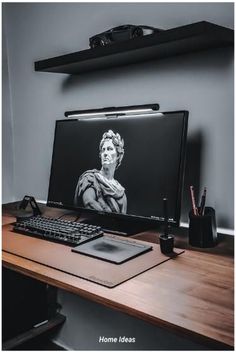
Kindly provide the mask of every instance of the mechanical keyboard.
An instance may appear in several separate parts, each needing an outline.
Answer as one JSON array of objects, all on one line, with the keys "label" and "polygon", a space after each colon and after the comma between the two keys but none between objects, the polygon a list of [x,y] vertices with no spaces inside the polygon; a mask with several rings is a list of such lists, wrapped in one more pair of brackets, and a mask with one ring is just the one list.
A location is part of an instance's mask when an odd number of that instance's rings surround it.
[{"label": "mechanical keyboard", "polygon": [[103,232],[101,227],[73,221],[69,221],[56,218],[52,218],[41,216],[33,216],[25,220],[18,222],[18,221],[14,224],[13,231],[19,233],[35,237],[42,238],[46,240],[57,242],[72,246],[77,246],[97,238],[103,236]]}]

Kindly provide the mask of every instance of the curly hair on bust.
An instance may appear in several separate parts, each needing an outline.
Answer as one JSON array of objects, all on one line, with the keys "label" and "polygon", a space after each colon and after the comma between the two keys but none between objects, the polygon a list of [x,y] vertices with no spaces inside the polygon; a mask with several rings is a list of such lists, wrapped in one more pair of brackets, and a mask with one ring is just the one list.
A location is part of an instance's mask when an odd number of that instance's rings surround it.
[{"label": "curly hair on bust", "polygon": [[100,142],[99,149],[99,155],[101,159],[101,152],[103,145],[106,140],[112,140],[112,142],[116,149],[117,155],[117,161],[116,170],[120,165],[124,155],[124,141],[121,137],[119,133],[115,133],[111,130],[109,130],[103,134],[102,139]]}]

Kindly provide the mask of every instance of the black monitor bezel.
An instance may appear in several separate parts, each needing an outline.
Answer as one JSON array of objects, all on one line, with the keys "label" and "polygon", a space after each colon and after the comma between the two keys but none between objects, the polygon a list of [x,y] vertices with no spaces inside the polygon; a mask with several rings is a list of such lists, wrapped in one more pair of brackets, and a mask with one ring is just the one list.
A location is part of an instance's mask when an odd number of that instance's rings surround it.
[{"label": "black monitor bezel", "polygon": [[[129,220],[134,220],[154,223],[155,224],[163,224],[165,220],[156,219],[152,217],[128,214],[123,214],[112,212],[99,211],[86,208],[62,204],[48,200],[50,192],[50,188],[52,176],[52,169],[53,161],[55,150],[55,140],[57,129],[58,124],[63,122],[76,121],[80,120],[79,118],[75,119],[69,118],[71,119],[66,119],[56,120],[55,125],[54,136],[53,149],[51,163],[49,184],[47,201],[46,206],[50,207],[69,210],[97,215],[103,215],[101,216],[111,217]],[[176,114],[183,113],[183,126],[181,140],[181,156],[178,175],[178,188],[176,201],[175,214],[174,220],[169,220],[169,223],[174,226],[178,227],[180,223],[181,209],[181,205],[183,189],[184,181],[184,174],[186,155],[187,138],[188,120],[189,112],[185,110],[180,110],[176,111],[158,111],[157,114]]]}]

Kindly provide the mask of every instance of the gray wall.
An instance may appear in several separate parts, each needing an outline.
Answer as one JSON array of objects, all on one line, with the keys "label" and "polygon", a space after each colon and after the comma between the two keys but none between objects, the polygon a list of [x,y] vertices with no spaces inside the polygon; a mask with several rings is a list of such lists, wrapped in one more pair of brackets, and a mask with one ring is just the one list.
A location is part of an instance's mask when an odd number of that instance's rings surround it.
[{"label": "gray wall", "polygon": [[[63,118],[64,111],[69,110],[159,102],[162,110],[186,109],[190,111],[186,181],[182,217],[182,221],[187,221],[187,212],[190,207],[188,185],[193,184],[202,189],[205,184],[208,188],[208,204],[216,208],[218,226],[233,229],[233,222],[233,98],[233,48],[219,49],[165,59],[127,67],[75,76],[47,73],[34,72],[34,61],[81,50],[88,48],[88,38],[94,34],[117,25],[128,23],[152,25],[166,29],[198,21],[207,20],[233,29],[234,15],[233,3],[82,3],[3,3],[3,19],[5,26],[3,33],[3,202],[19,200],[26,194],[32,194],[38,199],[46,199],[48,186],[55,120]],[[81,348],[81,338],[76,332],[84,318],[78,314],[83,307],[83,302],[74,299],[68,294],[60,291],[60,298],[63,302],[63,309],[69,316],[67,323],[58,340],[69,345],[73,335],[73,348]],[[109,313],[104,309],[99,314],[104,322],[109,319]],[[99,321],[91,321],[87,325],[93,326],[94,332],[98,332]],[[133,320],[132,325],[140,332],[140,322]],[[128,328],[128,322],[122,318],[124,327]],[[86,310],[90,311],[91,303]]]},{"label": "gray wall", "polygon": [[2,202],[4,203],[8,202],[15,201],[14,192],[15,189],[14,184],[14,151],[13,130],[13,126],[12,105],[9,79],[8,60],[7,42],[5,32],[4,20],[3,18],[2,37],[2,96],[2,144],[3,148],[2,163]]}]

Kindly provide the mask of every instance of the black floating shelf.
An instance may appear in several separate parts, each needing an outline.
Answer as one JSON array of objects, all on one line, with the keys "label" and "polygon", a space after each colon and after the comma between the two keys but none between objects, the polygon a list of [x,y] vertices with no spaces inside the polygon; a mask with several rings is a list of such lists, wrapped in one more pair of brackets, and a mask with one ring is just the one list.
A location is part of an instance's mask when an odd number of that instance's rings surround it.
[{"label": "black floating shelf", "polygon": [[232,46],[234,42],[234,30],[203,21],[163,31],[143,37],[115,43],[109,46],[85,50],[69,54],[35,62],[35,71],[52,72],[56,73],[77,74],[85,72],[133,64],[150,60],[159,59],[176,55],[204,50],[214,48]]}]

